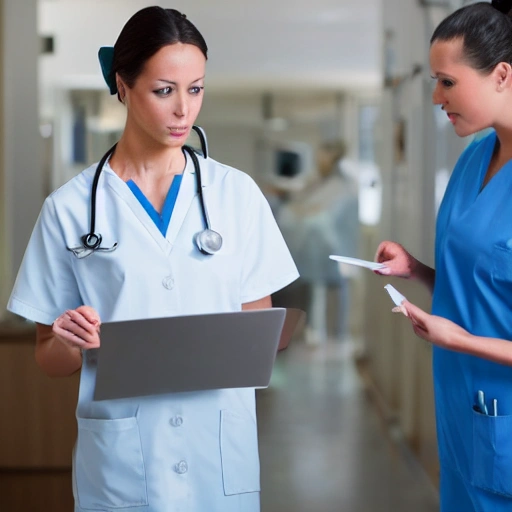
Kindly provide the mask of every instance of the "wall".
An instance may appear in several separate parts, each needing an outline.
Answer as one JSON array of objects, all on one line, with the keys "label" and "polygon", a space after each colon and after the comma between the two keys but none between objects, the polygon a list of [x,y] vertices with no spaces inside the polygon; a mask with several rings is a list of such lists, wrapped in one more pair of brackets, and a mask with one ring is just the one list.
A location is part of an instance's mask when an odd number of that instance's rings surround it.
[{"label": "wall", "polygon": [[[235,0],[224,0],[222,5],[206,0],[174,0],[170,5],[186,14],[196,24],[208,43],[209,53],[207,87],[253,90],[260,89],[265,84],[288,90],[298,87],[315,87],[321,84],[334,88],[342,86],[360,90],[364,87],[375,87],[379,80],[377,47],[380,34],[375,30],[380,18],[380,0],[367,0],[364,5],[356,0],[333,1],[321,0],[312,8],[310,0],[264,0],[242,3]],[[41,68],[43,83],[83,89],[102,87],[103,83],[97,59],[97,50],[100,45],[113,45],[125,21],[140,8],[155,4],[150,0],[40,0],[39,15],[41,33],[55,36],[55,55]],[[365,57],[355,59],[356,53]]]},{"label": "wall", "polygon": [[[3,135],[0,150],[0,190],[1,194],[0,237],[0,267],[1,271],[0,292],[0,321],[5,315],[5,305],[29,237],[43,200],[43,174],[41,170],[41,141],[39,132],[37,59],[39,52],[39,38],[37,34],[37,17],[36,0],[3,0],[2,5],[2,15],[0,28],[1,44],[2,81],[0,87],[0,131]],[[19,204],[23,204],[23,211],[19,210]]]},{"label": "wall", "polygon": [[[399,0],[386,0],[383,5],[383,33],[388,34],[387,47],[382,48],[386,55],[388,81],[383,93],[378,133],[379,143],[378,160],[383,179],[383,216],[378,228],[365,230],[364,256],[372,260],[380,241],[388,239],[402,243],[416,258],[433,267],[436,206],[436,177],[440,169],[452,169],[457,156],[467,142],[457,137],[446,123],[440,125],[431,102],[432,83],[428,61],[429,39],[434,28],[450,9],[438,7],[427,7],[417,2],[403,2]],[[390,420],[398,425],[403,436],[421,462],[434,483],[438,483],[438,469],[431,368],[431,346],[414,335],[408,321],[401,316],[391,314],[392,305],[382,286],[390,282],[410,300],[430,312],[431,300],[430,293],[419,284],[395,278],[385,278],[366,275],[366,318],[371,320],[365,327],[366,366]]]}]

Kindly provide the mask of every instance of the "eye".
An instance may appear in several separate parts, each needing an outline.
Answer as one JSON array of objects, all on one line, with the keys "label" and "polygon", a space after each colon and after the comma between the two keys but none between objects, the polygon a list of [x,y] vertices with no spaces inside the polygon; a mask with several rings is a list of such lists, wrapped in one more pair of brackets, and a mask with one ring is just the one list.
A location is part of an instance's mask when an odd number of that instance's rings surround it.
[{"label": "eye", "polygon": [[161,96],[167,96],[172,93],[173,90],[172,87],[168,86],[169,87],[164,87],[164,88],[153,91],[156,95]]},{"label": "eye", "polygon": [[445,88],[450,88],[454,86],[455,84],[456,83],[452,80],[447,78],[440,78],[436,76],[431,76],[431,78],[439,83]]},{"label": "eye", "polygon": [[191,88],[189,90],[191,94],[196,95],[200,94],[201,92],[204,88],[204,86],[195,86]]}]

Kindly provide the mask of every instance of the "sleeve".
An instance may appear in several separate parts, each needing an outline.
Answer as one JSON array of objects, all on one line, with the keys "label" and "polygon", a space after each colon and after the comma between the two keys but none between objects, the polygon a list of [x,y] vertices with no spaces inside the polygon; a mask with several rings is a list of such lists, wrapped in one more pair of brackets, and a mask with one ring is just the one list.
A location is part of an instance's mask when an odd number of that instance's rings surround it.
[{"label": "sleeve", "polygon": [[80,295],[72,267],[72,254],[66,249],[66,245],[53,200],[50,195],[45,201],[34,228],[22,261],[7,307],[9,311],[36,322],[51,325],[58,316],[67,309],[74,309],[82,304]]},{"label": "sleeve", "polygon": [[274,218],[269,204],[258,186],[251,180],[252,187],[251,194],[246,212],[248,216],[246,243],[242,254],[243,260],[241,282],[241,302],[245,303],[254,301],[267,296],[283,288],[298,278],[299,274],[288,248]]}]

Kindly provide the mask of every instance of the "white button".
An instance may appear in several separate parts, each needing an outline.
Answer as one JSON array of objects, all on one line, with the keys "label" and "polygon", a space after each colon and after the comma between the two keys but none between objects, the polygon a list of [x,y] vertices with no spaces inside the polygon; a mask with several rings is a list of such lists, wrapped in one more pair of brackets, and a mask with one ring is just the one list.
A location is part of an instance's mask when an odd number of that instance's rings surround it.
[{"label": "white button", "polygon": [[162,280],[162,284],[166,289],[171,290],[174,288],[174,280],[172,276],[167,276]]},{"label": "white button", "polygon": [[183,423],[183,418],[180,416],[176,416],[172,418],[171,418],[170,422],[172,426],[177,427],[181,426]]},{"label": "white button", "polygon": [[183,460],[176,464],[174,470],[175,468],[176,473],[181,474],[183,474],[187,472],[188,470],[188,465],[186,461]]}]

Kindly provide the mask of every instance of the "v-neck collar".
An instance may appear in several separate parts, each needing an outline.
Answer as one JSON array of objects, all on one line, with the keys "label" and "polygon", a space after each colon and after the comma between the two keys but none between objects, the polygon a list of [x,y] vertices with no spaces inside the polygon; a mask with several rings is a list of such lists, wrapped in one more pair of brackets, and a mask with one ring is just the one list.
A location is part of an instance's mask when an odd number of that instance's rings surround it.
[{"label": "v-neck collar", "polygon": [[163,236],[166,236],[167,231],[175,205],[183,176],[181,173],[174,176],[174,177],[165,199],[161,213],[156,210],[153,205],[134,181],[130,179],[126,183],[127,185],[138,200],[155,223]]},{"label": "v-neck collar", "polygon": [[509,160],[502,165],[490,179],[484,187],[483,183],[491,162],[498,140],[496,132],[494,130],[486,139],[480,166],[477,187],[477,197],[481,196],[491,185],[501,180],[501,177],[506,169],[508,167],[512,164],[512,160]]},{"label": "v-neck collar", "polygon": [[179,193],[176,200],[173,211],[171,220],[167,229],[166,237],[162,234],[152,219],[124,181],[120,178],[110,166],[107,161],[104,167],[103,173],[109,186],[128,206],[132,211],[136,218],[145,228],[166,255],[170,254],[175,239],[183,223],[192,202],[197,194],[195,177],[193,164],[188,157],[183,175]]}]

